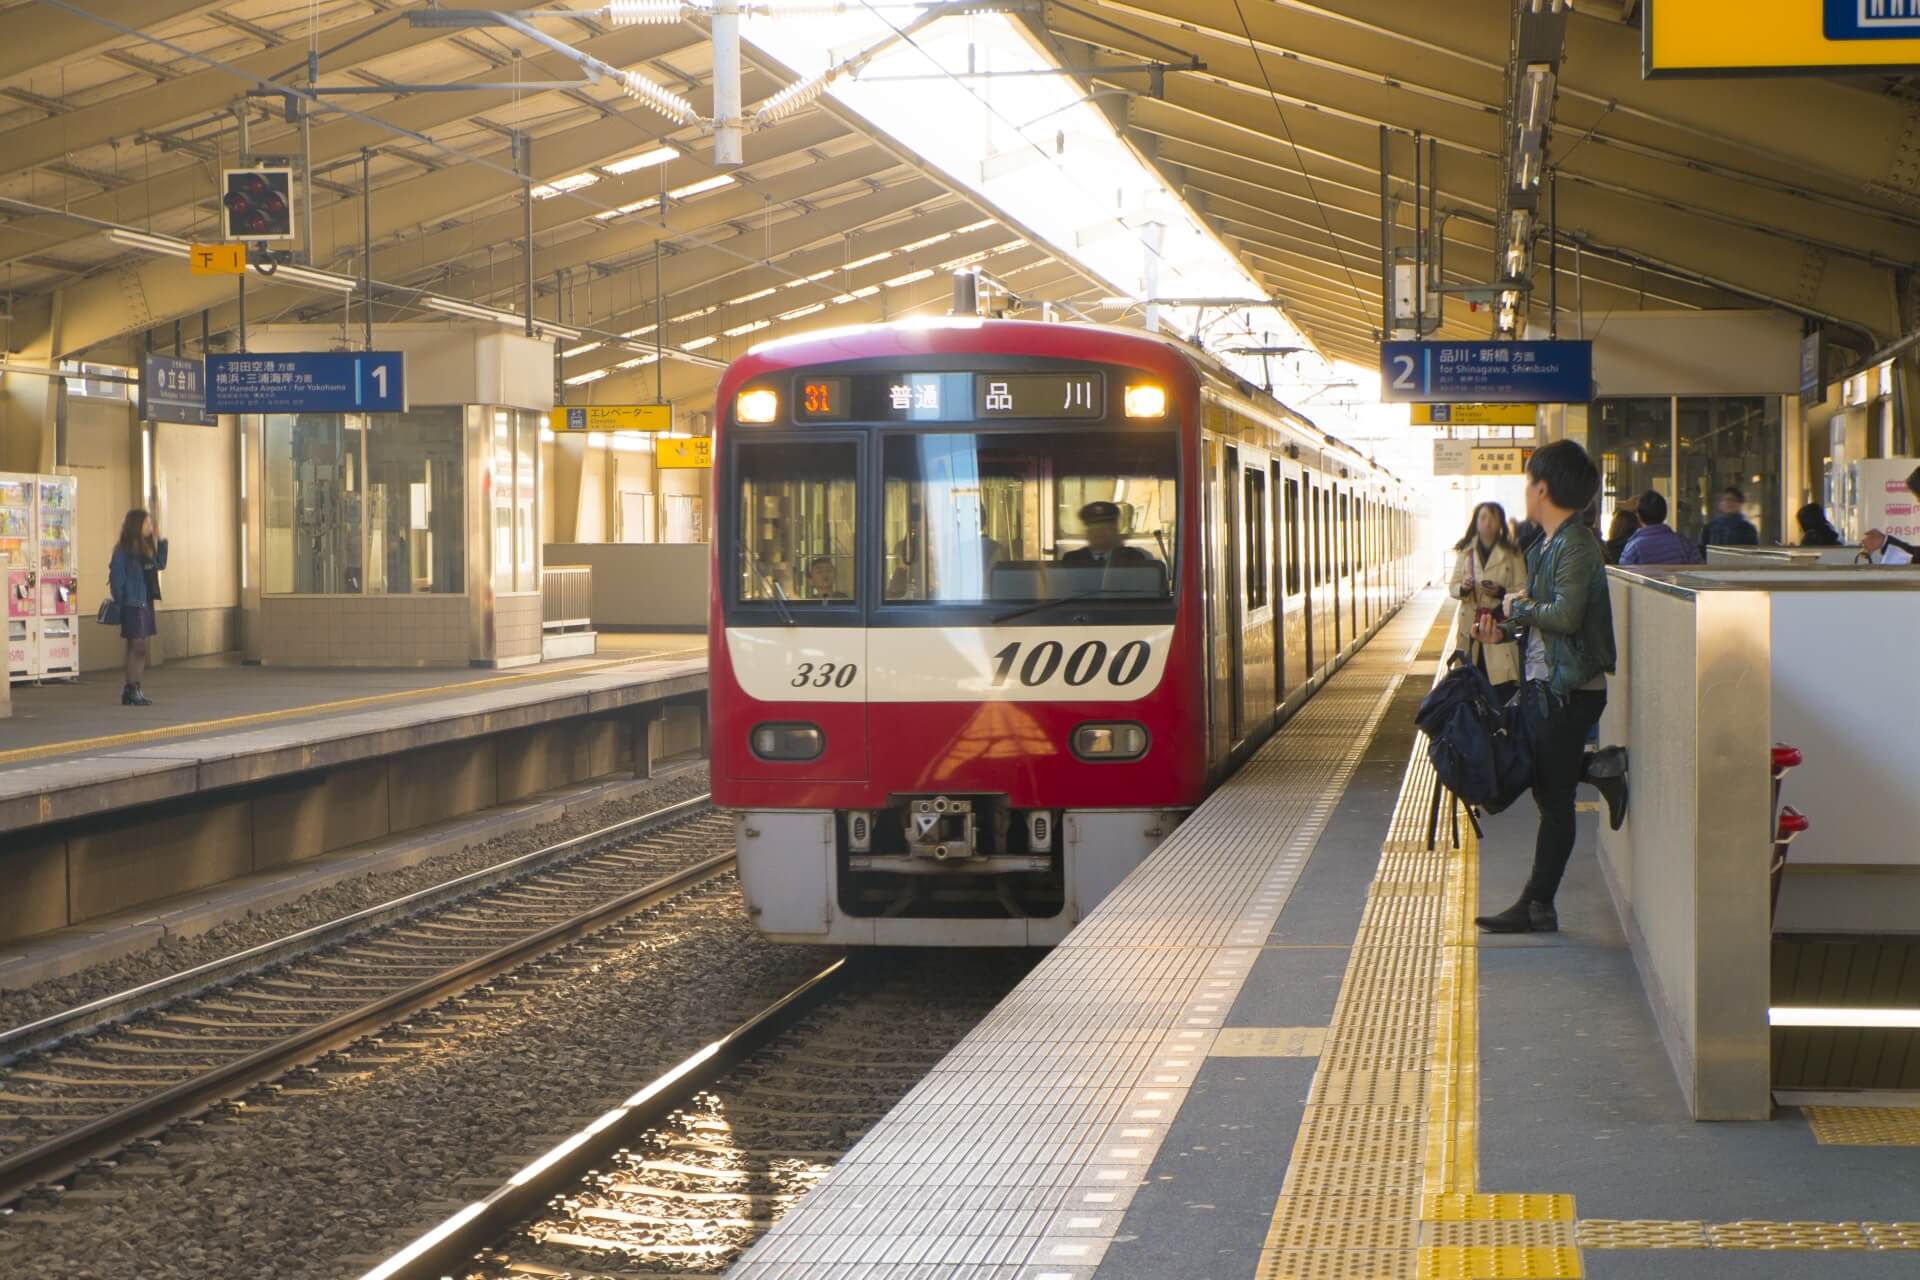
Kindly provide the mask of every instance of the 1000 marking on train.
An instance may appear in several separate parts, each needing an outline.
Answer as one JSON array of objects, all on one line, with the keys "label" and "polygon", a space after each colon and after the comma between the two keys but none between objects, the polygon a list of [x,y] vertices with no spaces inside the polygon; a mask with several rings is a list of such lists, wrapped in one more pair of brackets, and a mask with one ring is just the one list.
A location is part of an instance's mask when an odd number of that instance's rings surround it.
[{"label": "1000 marking on train", "polygon": [[1132,701],[1157,689],[1166,670],[1175,629],[1170,625],[1079,627],[828,628],[727,628],[727,647],[734,680],[748,697],[767,702]]}]

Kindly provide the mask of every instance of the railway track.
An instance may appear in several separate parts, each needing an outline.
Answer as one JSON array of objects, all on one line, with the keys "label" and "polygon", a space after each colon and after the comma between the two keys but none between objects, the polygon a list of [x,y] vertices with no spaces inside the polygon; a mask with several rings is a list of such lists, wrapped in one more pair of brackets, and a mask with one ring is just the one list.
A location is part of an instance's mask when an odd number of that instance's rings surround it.
[{"label": "railway track", "polygon": [[486,985],[494,979],[537,985],[523,970],[530,962],[724,876],[733,865],[731,825],[700,796],[531,853],[516,859],[0,1035],[0,1206],[101,1160],[187,1116],[235,1099],[306,1064],[337,1057],[384,1027],[413,1017],[413,1033],[431,1035],[434,1022],[461,1016],[455,997],[498,998]]},{"label": "railway track", "polygon": [[506,1178],[492,1193],[431,1228],[364,1274],[361,1280],[532,1280],[609,1275],[665,1280],[719,1275],[767,1230],[1026,973],[1032,956],[998,952],[894,956],[862,953],[828,968]]}]

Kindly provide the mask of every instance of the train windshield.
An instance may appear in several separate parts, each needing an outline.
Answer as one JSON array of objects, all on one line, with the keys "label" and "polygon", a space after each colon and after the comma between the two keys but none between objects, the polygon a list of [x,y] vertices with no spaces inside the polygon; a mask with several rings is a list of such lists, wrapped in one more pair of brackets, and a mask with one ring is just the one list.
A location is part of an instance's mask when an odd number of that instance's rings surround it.
[{"label": "train windshield", "polygon": [[882,445],[884,598],[888,603],[1029,605],[1067,600],[1166,601],[1174,590],[1177,442],[1172,432],[1114,434],[1110,432],[1053,430],[1046,432],[923,432],[887,434]]},{"label": "train windshield", "polygon": [[850,603],[855,595],[856,474],[858,450],[852,442],[754,442],[740,446],[738,457],[740,557],[735,587],[737,600],[817,607],[834,602]]}]

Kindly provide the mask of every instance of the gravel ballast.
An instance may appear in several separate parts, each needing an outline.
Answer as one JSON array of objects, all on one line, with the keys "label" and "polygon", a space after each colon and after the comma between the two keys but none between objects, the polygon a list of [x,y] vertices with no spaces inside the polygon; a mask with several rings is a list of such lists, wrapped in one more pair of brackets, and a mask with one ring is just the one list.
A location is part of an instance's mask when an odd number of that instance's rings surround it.
[{"label": "gravel ballast", "polygon": [[478,995],[457,1011],[382,1034],[383,1042],[239,1115],[177,1130],[152,1152],[129,1154],[118,1172],[83,1178],[71,1192],[0,1221],[0,1250],[39,1277],[142,1277],[273,1276],[292,1280],[353,1275],[557,1140],[824,966],[832,951],[768,944],[752,932],[731,880],[552,958],[533,977]]},{"label": "gravel ballast", "polygon": [[552,844],[699,795],[708,789],[708,769],[704,763],[667,773],[633,795],[571,816],[432,857],[407,867],[367,875],[313,891],[292,902],[231,921],[192,937],[168,935],[152,947],[24,988],[0,991],[0,1027],[18,1026],[200,965],[535,851]]}]

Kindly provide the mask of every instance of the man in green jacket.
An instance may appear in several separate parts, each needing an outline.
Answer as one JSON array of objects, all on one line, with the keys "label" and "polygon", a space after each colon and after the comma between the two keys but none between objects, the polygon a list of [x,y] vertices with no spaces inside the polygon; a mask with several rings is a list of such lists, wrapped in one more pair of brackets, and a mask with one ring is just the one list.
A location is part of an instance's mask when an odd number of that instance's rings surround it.
[{"label": "man in green jacket", "polygon": [[1547,714],[1535,736],[1533,793],[1540,815],[1532,873],[1519,901],[1505,911],[1475,919],[1488,932],[1556,931],[1558,922],[1553,902],[1575,842],[1575,792],[1581,780],[1593,783],[1608,801],[1611,825],[1617,830],[1625,814],[1626,794],[1624,753],[1615,747],[1589,758],[1584,747],[1606,704],[1606,675],[1614,670],[1616,653],[1603,547],[1579,516],[1600,489],[1600,474],[1580,444],[1562,440],[1537,449],[1527,465],[1526,515],[1546,532],[1528,553],[1528,588],[1503,600],[1504,623],[1483,615],[1475,634],[1488,645],[1527,632],[1523,677]]}]

